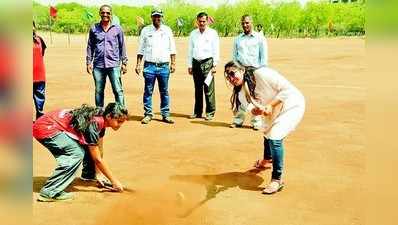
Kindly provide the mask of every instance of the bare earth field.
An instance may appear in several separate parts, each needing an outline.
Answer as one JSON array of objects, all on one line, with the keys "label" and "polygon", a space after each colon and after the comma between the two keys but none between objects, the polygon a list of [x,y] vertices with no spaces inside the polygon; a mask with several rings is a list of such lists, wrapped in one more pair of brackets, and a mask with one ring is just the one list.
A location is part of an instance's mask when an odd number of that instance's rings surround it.
[{"label": "bare earth field", "polygon": [[[106,225],[110,224],[133,225],[161,224],[166,225],[308,225],[360,225],[364,223],[362,177],[365,170],[364,136],[364,119],[366,90],[364,86],[365,54],[365,41],[359,38],[325,39],[272,39],[268,40],[270,67],[277,69],[302,91],[307,100],[307,110],[300,126],[285,141],[285,189],[274,196],[261,195],[261,189],[270,180],[270,170],[259,173],[248,172],[254,161],[262,156],[262,133],[246,128],[228,129],[232,115],[229,102],[231,91],[226,85],[222,73],[224,64],[231,58],[232,38],[221,38],[221,60],[216,77],[216,88],[217,110],[215,120],[210,122],[198,119],[194,120],[186,119],[192,112],[194,99],[193,80],[187,73],[186,62],[187,38],[177,38],[177,69],[170,80],[171,109],[176,123],[171,125],[155,120],[145,126],[138,121],[142,118],[143,78],[135,75],[132,68],[136,61],[137,38],[127,37],[127,44],[129,59],[129,72],[122,77],[127,106],[132,116],[117,133],[109,129],[105,138],[104,155],[113,172],[131,191],[120,194],[104,192],[93,184],[82,183],[78,178],[68,190],[75,194],[74,201],[53,203],[41,203],[35,201],[37,193],[55,166],[55,161],[49,152],[33,139],[33,201],[34,223],[38,225]],[[71,36],[71,44],[68,48],[66,35],[53,35],[54,41],[50,44],[49,34],[42,34],[49,46],[45,59],[47,71],[47,98],[45,110],[76,107],[84,103],[94,104],[94,83],[92,77],[85,72],[85,36]],[[156,87],[153,97],[154,111],[159,112],[159,95]],[[106,92],[106,102],[114,101],[109,81]],[[155,118],[162,119],[158,113]]]}]

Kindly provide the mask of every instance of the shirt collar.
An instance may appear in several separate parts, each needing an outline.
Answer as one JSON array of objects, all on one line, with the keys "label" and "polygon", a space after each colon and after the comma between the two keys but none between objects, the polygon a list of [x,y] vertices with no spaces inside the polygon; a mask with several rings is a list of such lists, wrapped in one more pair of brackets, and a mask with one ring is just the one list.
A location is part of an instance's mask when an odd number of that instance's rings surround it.
[{"label": "shirt collar", "polygon": [[[97,22],[97,28],[103,30],[101,23],[100,21],[98,24]],[[110,27],[109,27],[108,31],[113,27],[116,25],[111,23]]]},{"label": "shirt collar", "polygon": [[209,27],[206,27],[203,33],[200,32],[199,28],[197,28],[197,32],[200,34],[203,34],[208,33],[209,29]]},{"label": "shirt collar", "polygon": [[[162,23],[159,28],[160,31],[163,31],[164,29],[164,27]],[[156,27],[152,24],[151,23],[152,30],[155,31],[156,31]]]},{"label": "shirt collar", "polygon": [[243,31],[241,34],[241,37],[246,36],[250,37],[254,37],[256,34],[256,32],[252,30],[250,34],[246,35]]}]

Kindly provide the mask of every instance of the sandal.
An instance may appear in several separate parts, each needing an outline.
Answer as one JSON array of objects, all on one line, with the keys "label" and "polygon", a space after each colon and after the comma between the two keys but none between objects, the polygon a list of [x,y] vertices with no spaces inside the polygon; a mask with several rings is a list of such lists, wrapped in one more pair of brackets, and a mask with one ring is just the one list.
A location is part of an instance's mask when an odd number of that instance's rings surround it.
[{"label": "sandal", "polygon": [[282,190],[284,186],[284,183],[281,181],[277,180],[273,180],[267,185],[268,186],[263,189],[262,194],[269,194],[267,195],[273,194]]},{"label": "sandal", "polygon": [[264,170],[273,168],[272,167],[272,159],[268,160],[264,159],[262,160],[258,160],[254,163],[254,167],[257,169]]}]

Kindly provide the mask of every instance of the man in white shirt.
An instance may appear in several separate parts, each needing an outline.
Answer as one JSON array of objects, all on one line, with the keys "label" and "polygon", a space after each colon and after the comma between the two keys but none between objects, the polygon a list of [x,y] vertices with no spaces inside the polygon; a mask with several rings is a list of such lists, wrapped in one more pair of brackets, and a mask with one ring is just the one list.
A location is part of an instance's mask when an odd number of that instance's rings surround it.
[{"label": "man in white shirt", "polygon": [[[203,91],[205,95],[206,107],[206,120],[212,120],[215,114],[216,107],[214,78],[212,77],[216,72],[216,66],[219,60],[219,36],[215,30],[207,26],[208,22],[208,13],[202,12],[197,15],[197,20],[198,28],[192,31],[189,36],[188,55],[188,73],[193,76],[195,91],[195,100],[194,113],[189,117],[192,119],[202,117],[203,107]],[[204,81],[208,78],[207,82]]]},{"label": "man in white shirt", "polygon": [[[152,107],[152,95],[156,79],[158,80],[159,89],[161,101],[160,108],[161,114],[164,122],[171,124],[175,122],[170,118],[170,109],[169,105],[170,99],[168,91],[168,84],[170,73],[175,73],[175,60],[176,50],[175,43],[172,31],[168,26],[162,24],[163,13],[161,9],[156,9],[151,12],[152,23],[154,23],[143,28],[139,39],[139,44],[137,56],[137,62],[135,70],[138,75],[142,72],[145,79],[145,86],[143,98],[144,110],[144,117],[141,122],[143,124],[147,124],[151,121],[153,116]],[[142,70],[142,63],[144,61],[144,67]]]}]

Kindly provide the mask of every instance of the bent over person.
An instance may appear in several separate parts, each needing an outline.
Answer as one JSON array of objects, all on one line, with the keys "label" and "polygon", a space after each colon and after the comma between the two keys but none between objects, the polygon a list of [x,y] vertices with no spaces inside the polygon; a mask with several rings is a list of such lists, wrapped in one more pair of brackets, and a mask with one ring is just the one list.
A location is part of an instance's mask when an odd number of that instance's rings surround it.
[{"label": "bent over person", "polygon": [[[107,164],[101,156],[102,143],[106,128],[109,127],[117,131],[126,120],[128,112],[123,106],[117,103],[109,103],[103,111],[102,108],[83,105],[79,108],[71,110],[66,109],[58,110],[44,114],[33,124],[33,137],[49,150],[55,158],[57,162],[57,166],[40,191],[38,201],[44,201],[46,202],[73,199],[73,195],[64,191],[72,182],[75,177],[75,173],[84,160],[83,171],[95,174],[95,167],[112,183],[112,188],[117,191],[123,191],[123,186],[115,177],[112,173]],[[93,162],[94,166],[90,166],[89,159]]]}]

